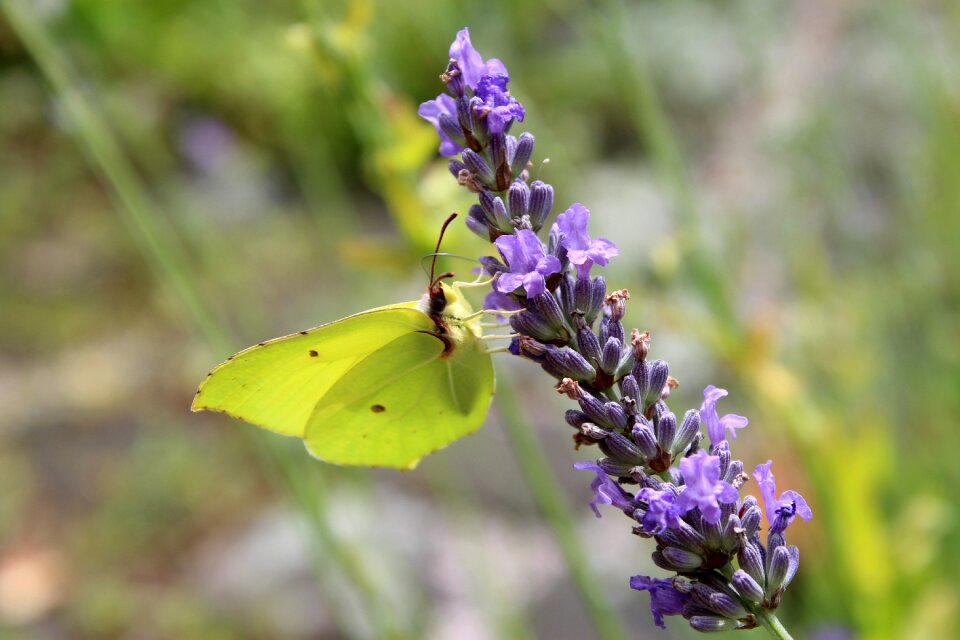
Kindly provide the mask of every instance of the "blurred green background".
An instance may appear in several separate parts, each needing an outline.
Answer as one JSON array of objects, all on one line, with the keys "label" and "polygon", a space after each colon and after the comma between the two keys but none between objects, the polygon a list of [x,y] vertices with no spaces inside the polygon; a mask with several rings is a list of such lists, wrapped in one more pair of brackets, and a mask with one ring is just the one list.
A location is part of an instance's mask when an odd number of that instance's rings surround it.
[{"label": "blurred green background", "polygon": [[[403,473],[340,469],[313,463],[298,444],[218,416],[188,413],[195,386],[210,367],[241,347],[371,307],[419,296],[427,280],[421,263],[445,215],[470,204],[437,156],[435,134],[415,113],[418,103],[436,96],[449,42],[466,23],[481,54],[506,62],[536,141],[540,175],[557,189],[557,211],[578,200],[593,210],[593,233],[615,239],[623,254],[604,272],[611,286],[631,289],[627,323],[653,332],[653,351],[682,383],[670,402],[676,411],[698,406],[706,383],[731,389],[722,409],[751,417],[733,452],[750,468],[772,457],[780,485],[806,494],[816,517],[789,530],[802,552],[801,572],[782,603],[780,616],[798,638],[957,638],[960,464],[955,463],[960,379],[960,4],[939,1],[661,2],[489,0],[485,3],[286,0],[0,0],[0,579],[0,636],[12,638],[558,638],[617,637],[615,624],[597,626],[590,616],[607,605],[636,638],[689,637],[681,619],[655,630],[645,596],[626,588],[630,574],[653,572],[649,547],[613,512],[597,521],[587,507],[589,477],[570,468],[596,452],[572,449],[560,399],[534,365],[497,358],[504,399],[483,430]],[[531,466],[532,455],[502,423],[514,394],[522,396],[524,427],[549,460],[549,476]],[[578,547],[593,575],[591,606],[564,560]],[[543,518],[524,475],[531,473],[564,499]],[[446,248],[470,257],[488,250],[459,224]],[[576,537],[557,544],[565,512],[573,515]]]}]

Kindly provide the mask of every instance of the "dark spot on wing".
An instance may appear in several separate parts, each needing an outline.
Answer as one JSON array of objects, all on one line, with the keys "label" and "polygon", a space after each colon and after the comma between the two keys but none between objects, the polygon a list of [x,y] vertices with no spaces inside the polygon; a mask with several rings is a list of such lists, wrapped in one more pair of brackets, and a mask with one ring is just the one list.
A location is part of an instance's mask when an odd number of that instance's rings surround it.
[{"label": "dark spot on wing", "polygon": [[370,406],[372,412],[377,413],[381,413],[385,411],[386,409],[383,405],[377,404]]},{"label": "dark spot on wing", "polygon": [[316,357],[319,355],[317,351],[315,350],[309,350],[308,353],[310,357]]},{"label": "dark spot on wing", "polygon": [[302,335],[308,335],[308,331],[300,331],[299,334]]},{"label": "dark spot on wing", "polygon": [[266,342],[259,342],[257,346],[261,346],[259,347],[265,346]]}]

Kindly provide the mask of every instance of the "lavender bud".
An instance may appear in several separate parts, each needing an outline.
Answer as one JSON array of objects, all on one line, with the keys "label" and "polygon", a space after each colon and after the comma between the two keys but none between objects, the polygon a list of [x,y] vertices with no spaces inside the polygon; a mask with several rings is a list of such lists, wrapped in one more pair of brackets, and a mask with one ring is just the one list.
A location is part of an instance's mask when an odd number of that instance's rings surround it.
[{"label": "lavender bud", "polygon": [[628,375],[623,378],[621,389],[623,397],[628,397],[636,401],[640,399],[640,390],[635,377],[632,375]]},{"label": "lavender bud", "polygon": [[545,353],[551,348],[545,345],[533,338],[523,335],[515,337],[511,342],[510,351],[515,355],[522,356],[539,363],[543,362]]},{"label": "lavender bud", "polygon": [[656,360],[649,362],[636,362],[632,372],[638,383],[641,393],[638,404],[645,409],[659,402],[669,374],[669,368],[666,362],[662,360]]},{"label": "lavender bud", "polygon": [[656,457],[658,453],[656,439],[651,428],[645,424],[637,423],[632,430],[632,437],[647,459]]},{"label": "lavender bud", "polygon": [[735,599],[728,595],[715,590],[701,582],[693,582],[691,590],[691,594],[696,601],[706,608],[712,611],[728,618],[737,619],[746,615],[746,611]]},{"label": "lavender bud", "polygon": [[645,361],[650,349],[650,334],[647,330],[641,333],[638,329],[632,329],[631,334],[631,345],[633,354],[635,359],[638,363]]},{"label": "lavender bud", "polygon": [[532,337],[544,342],[550,342],[558,339],[562,339],[546,320],[539,314],[527,311],[522,311],[509,317],[509,322],[512,328],[517,332],[523,335]]},{"label": "lavender bud", "polygon": [[461,155],[463,162],[468,169],[477,176],[480,181],[488,185],[493,184],[494,175],[492,169],[481,155],[471,149],[465,149]]},{"label": "lavender bud", "polygon": [[[533,230],[538,231],[548,217],[553,206],[554,194],[552,186],[541,181],[537,180],[532,183],[531,188],[531,195],[529,205],[529,213]],[[521,151],[518,146],[518,153]]]},{"label": "lavender bud", "polygon": [[612,337],[606,340],[602,352],[600,364],[601,369],[608,374],[614,375],[619,365],[622,352],[622,342],[616,338]]},{"label": "lavender bud", "polygon": [[501,132],[492,135],[489,142],[489,150],[492,161],[496,187],[497,191],[502,191],[507,190],[511,182],[512,177],[510,173],[510,167],[507,161],[507,152],[505,134]]},{"label": "lavender bud", "polygon": [[767,540],[767,547],[768,553],[773,553],[774,550],[779,547],[785,547],[786,543],[785,538],[782,532],[768,531]]},{"label": "lavender bud", "polygon": [[598,366],[601,360],[600,344],[596,336],[590,328],[584,326],[577,331],[577,339],[580,352],[584,355],[591,364]]},{"label": "lavender bud", "polygon": [[450,172],[455,178],[459,176],[460,172],[466,168],[463,162],[458,159],[453,158],[448,163],[448,168]]},{"label": "lavender bud", "polygon": [[741,508],[742,515],[741,520],[741,527],[744,531],[747,537],[751,538],[757,534],[759,530],[762,513],[760,508],[755,504],[746,509],[745,511]]},{"label": "lavender bud", "polygon": [[628,424],[627,415],[621,404],[617,402],[608,402],[603,406],[605,406],[608,422],[613,428],[624,430]]},{"label": "lavender bud", "polygon": [[[578,277],[575,282],[573,293],[573,310],[577,310],[585,316],[591,303],[592,284],[589,279]],[[585,323],[590,323],[585,318]]]},{"label": "lavender bud", "polygon": [[702,535],[693,527],[685,521],[680,520],[680,526],[670,530],[682,544],[678,545],[695,552],[701,552],[705,550],[706,546],[706,542]]},{"label": "lavender bud", "polygon": [[600,444],[600,449],[607,455],[620,462],[627,463],[633,466],[638,466],[643,465],[645,461],[639,448],[626,437],[616,432],[611,432]]},{"label": "lavender bud", "polygon": [[546,321],[556,334],[560,336],[566,335],[567,331],[561,310],[555,298],[549,293],[544,293],[529,299],[533,307]]},{"label": "lavender bud", "polygon": [[601,311],[604,300],[606,296],[606,282],[603,276],[597,276],[592,279],[590,291],[591,295],[590,301],[588,307],[583,309],[588,323],[592,324]]},{"label": "lavender bud", "polygon": [[510,159],[511,169],[513,175],[518,175],[525,170],[534,150],[534,136],[528,132],[524,132],[520,136],[516,143],[516,147]]},{"label": "lavender bud", "polygon": [[750,575],[741,569],[737,569],[731,578],[731,582],[741,597],[746,599],[753,603],[760,603],[763,599],[763,589]]},{"label": "lavender bud", "polygon": [[582,395],[577,399],[583,412],[592,420],[599,423],[605,423],[607,418],[606,410],[603,402],[591,394],[583,391]]},{"label": "lavender bud", "polygon": [[478,236],[485,240],[489,240],[490,237],[489,232],[489,227],[483,222],[479,221],[472,217],[468,217],[465,222],[467,227]]},{"label": "lavender bud", "polygon": [[458,143],[462,143],[464,139],[463,132],[459,124],[453,117],[446,113],[441,113],[438,117],[438,123],[443,132],[454,141]]},{"label": "lavender bud", "polygon": [[459,96],[456,102],[457,110],[457,117],[463,131],[472,133],[475,129],[475,123],[473,117],[473,110],[470,105],[472,101],[465,96]]},{"label": "lavender bud", "polygon": [[495,225],[501,230],[505,231],[513,229],[506,206],[501,198],[498,196],[493,198],[492,207],[492,211]]},{"label": "lavender bud", "polygon": [[565,412],[565,421],[571,426],[578,429],[583,423],[590,421],[587,415],[580,411],[570,409]]},{"label": "lavender bud", "polygon": [[679,428],[674,439],[673,444],[670,449],[670,453],[675,454],[679,453],[688,447],[699,430],[700,426],[700,416],[697,410],[692,409],[687,411]]},{"label": "lavender bud", "polygon": [[782,584],[782,588],[785,589],[793,580],[799,567],[799,547],[794,546],[787,547],[790,557],[790,561],[788,570]]},{"label": "lavender bud", "polygon": [[495,171],[501,164],[506,164],[506,138],[504,133],[492,134],[489,141],[489,151]]},{"label": "lavender bud", "polygon": [[727,471],[727,475],[722,478],[738,489],[743,486],[743,484],[748,476],[743,475],[743,462],[740,460],[735,460],[730,463],[730,467]]},{"label": "lavender bud", "polygon": [[530,191],[529,187],[523,182],[518,180],[513,182],[510,186],[508,194],[508,199],[510,214],[513,218],[519,218],[528,214]]},{"label": "lavender bud", "polygon": [[[508,271],[507,267],[496,258],[491,256],[481,256],[479,260],[485,272],[491,276]],[[473,211],[473,207],[478,206],[474,204],[470,211]]]},{"label": "lavender bud", "polygon": [[703,517],[700,529],[702,532],[706,541],[708,548],[715,549],[719,549],[722,533],[722,528],[719,522],[715,523],[710,523]]},{"label": "lavender bud", "polygon": [[720,546],[723,550],[728,552],[736,549],[738,542],[737,538],[738,536],[737,532],[741,529],[741,522],[739,517],[735,514],[731,514],[720,520],[725,523],[721,536]]},{"label": "lavender bud", "polygon": [[603,442],[610,434],[611,432],[595,424],[587,422],[582,425],[579,429],[579,435],[589,443]]},{"label": "lavender bud", "polygon": [[675,571],[681,572],[692,571],[702,566],[703,562],[703,558],[695,553],[676,547],[665,547],[661,552],[664,559],[673,566]]},{"label": "lavender bud", "polygon": [[488,189],[483,189],[478,194],[478,200],[479,204],[487,216],[488,220],[491,224],[495,223],[494,208],[494,200],[496,197],[493,192]]},{"label": "lavender bud", "polygon": [[718,632],[733,629],[736,623],[730,619],[712,616],[699,615],[695,615],[690,617],[688,621],[690,625],[694,630],[705,633]]},{"label": "lavender bud", "polygon": [[657,441],[661,449],[665,451],[669,451],[673,443],[676,432],[676,417],[671,411],[659,417],[655,424],[657,437]]},{"label": "lavender bud", "polygon": [[485,215],[482,210],[478,205],[472,205],[468,213],[466,220],[466,224],[469,229],[485,240],[489,241],[490,237]]},{"label": "lavender bud", "polygon": [[561,378],[566,377],[581,381],[593,381],[596,376],[596,370],[577,352],[567,347],[563,347],[546,352],[544,365],[546,370],[553,375]]},{"label": "lavender bud", "polygon": [[630,297],[627,289],[622,289],[612,293],[604,299],[604,314],[614,321],[620,321],[624,317],[625,311],[625,303]]},{"label": "lavender bud", "polygon": [[624,328],[621,322],[604,317],[601,321],[601,328],[600,333],[602,342],[603,341],[610,338],[616,338],[622,345],[624,341]]},{"label": "lavender bud", "polygon": [[721,448],[716,454],[720,460],[720,476],[721,478],[725,477],[732,460],[732,455],[728,448]]},{"label": "lavender bud", "polygon": [[[574,308],[572,305],[575,280],[569,275],[565,273],[560,280],[556,292],[560,303],[565,313],[565,317],[570,318]],[[548,252],[553,253],[552,248]],[[552,233],[550,238],[553,238]]]},{"label": "lavender bud", "polygon": [[[518,143],[517,138],[512,135],[508,135],[505,137],[506,149],[506,155],[507,163],[512,165],[513,159],[515,155]],[[515,173],[519,174],[519,171]]]},{"label": "lavender bud", "polygon": [[737,554],[737,560],[740,568],[750,575],[759,585],[765,584],[765,575],[762,556],[756,545],[752,541],[742,540],[741,546]]},{"label": "lavender bud", "polygon": [[659,549],[651,554],[651,558],[656,566],[657,566],[668,571],[678,571],[678,569],[667,560]]},{"label": "lavender bud", "polygon": [[602,458],[597,463],[607,474],[613,477],[624,477],[629,478],[631,475],[635,466],[630,464],[615,460],[611,458]]},{"label": "lavender bud", "polygon": [[781,587],[789,571],[790,565],[790,554],[786,547],[781,546],[775,548],[770,555],[769,560],[769,566],[767,570],[766,594],[769,598],[775,591]]}]

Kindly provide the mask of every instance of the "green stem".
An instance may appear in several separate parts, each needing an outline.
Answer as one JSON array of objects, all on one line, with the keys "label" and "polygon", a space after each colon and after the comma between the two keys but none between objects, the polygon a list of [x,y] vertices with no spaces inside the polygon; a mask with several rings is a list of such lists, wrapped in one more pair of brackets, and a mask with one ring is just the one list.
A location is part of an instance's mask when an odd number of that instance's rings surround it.
[{"label": "green stem", "polygon": [[[189,261],[173,229],[151,199],[141,181],[127,161],[116,139],[101,117],[77,88],[68,65],[43,27],[17,0],[0,0],[0,7],[54,91],[76,131],[77,138],[94,168],[99,171],[111,187],[120,205],[118,209],[123,221],[159,280],[167,283],[214,350],[226,354],[234,345],[197,288],[188,268]],[[404,636],[394,615],[379,593],[375,581],[357,553],[335,535],[330,525],[317,484],[307,484],[281,442],[261,438],[250,430],[244,430],[252,443],[251,448],[275,470],[279,470],[288,490],[312,527],[316,546],[314,560],[318,580],[326,584],[327,559],[331,560],[357,591],[376,629],[377,637],[399,638]],[[343,618],[343,611],[336,607],[342,630],[351,627]],[[340,587],[331,585],[330,590],[335,600]]]},{"label": "green stem", "polygon": [[782,640],[793,640],[790,634],[777,617],[776,614],[766,609],[761,609],[755,613],[758,621],[774,638]]},{"label": "green stem", "polygon": [[532,431],[523,418],[520,406],[509,380],[501,374],[495,399],[495,403],[518,463],[539,509],[563,555],[576,588],[599,637],[605,640],[615,640],[627,638],[628,634],[590,567],[572,516],[542,448]]}]

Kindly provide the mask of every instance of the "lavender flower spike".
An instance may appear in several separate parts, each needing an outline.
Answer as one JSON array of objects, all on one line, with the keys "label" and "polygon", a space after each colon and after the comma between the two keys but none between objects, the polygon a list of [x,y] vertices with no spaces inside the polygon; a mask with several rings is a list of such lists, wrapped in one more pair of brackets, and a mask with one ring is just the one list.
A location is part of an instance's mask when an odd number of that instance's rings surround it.
[{"label": "lavender flower spike", "polygon": [[511,235],[502,236],[496,239],[495,244],[507,263],[509,272],[498,275],[495,285],[497,290],[502,293],[509,294],[522,286],[528,298],[543,294],[546,289],[545,277],[560,272],[561,265],[557,256],[545,255],[543,245],[534,232],[530,230],[519,230],[515,236]]},{"label": "lavender flower spike", "polygon": [[594,263],[603,266],[609,263],[609,258],[619,255],[619,251],[613,243],[604,238],[591,239],[587,229],[590,213],[586,207],[579,203],[575,203],[565,212],[558,215],[556,222],[553,226],[553,230],[562,234],[561,244],[567,249],[570,262],[576,266],[580,278],[589,277],[590,268]]},{"label": "lavender flower spike", "polygon": [[449,58],[456,61],[463,75],[464,82],[472,89],[476,91],[481,78],[485,76],[508,76],[507,70],[503,63],[498,59],[493,58],[485,62],[481,56],[473,47],[468,28],[464,27],[456,36],[454,41],[449,47]]},{"label": "lavender flower spike", "polygon": [[735,503],[739,496],[738,491],[730,484],[720,480],[720,456],[711,456],[701,450],[697,454],[684,458],[680,462],[680,470],[684,480],[685,487],[678,497],[678,503],[684,513],[699,507],[705,521],[712,524],[719,522],[721,514],[719,502]]},{"label": "lavender flower spike", "polygon": [[770,533],[778,533],[783,532],[796,515],[808,521],[812,518],[812,511],[801,494],[791,490],[784,491],[778,499],[776,493],[775,478],[771,470],[772,460],[768,460],[766,463],[758,465],[754,470],[753,475],[757,482],[763,497],[766,515],[771,528]]},{"label": "lavender flower spike", "polygon": [[622,489],[616,481],[608,476],[606,472],[597,464],[589,461],[582,461],[574,464],[574,468],[581,470],[593,470],[597,475],[590,485],[595,494],[590,504],[597,518],[602,517],[598,508],[598,504],[610,504],[630,514],[634,509],[633,496]]},{"label": "lavender flower spike", "polygon": [[720,419],[716,410],[716,404],[720,398],[728,395],[727,390],[718,388],[713,385],[708,385],[704,391],[704,399],[699,411],[702,423],[706,425],[711,444],[715,447],[724,440],[728,429],[731,441],[736,439],[736,429],[747,427],[749,420],[745,417],[734,414],[727,414]]}]

